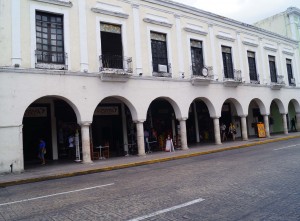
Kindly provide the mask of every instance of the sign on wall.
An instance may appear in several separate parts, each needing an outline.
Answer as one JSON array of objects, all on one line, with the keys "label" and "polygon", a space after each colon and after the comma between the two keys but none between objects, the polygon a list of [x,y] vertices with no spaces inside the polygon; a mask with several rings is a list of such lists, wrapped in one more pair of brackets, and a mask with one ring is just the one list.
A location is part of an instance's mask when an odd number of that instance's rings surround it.
[{"label": "sign on wall", "polygon": [[25,112],[24,117],[47,117],[47,107],[28,107],[26,111]]},{"label": "sign on wall", "polygon": [[97,107],[95,111],[94,115],[102,115],[100,116],[107,115],[119,115],[119,111],[118,106],[100,106],[102,107]]}]

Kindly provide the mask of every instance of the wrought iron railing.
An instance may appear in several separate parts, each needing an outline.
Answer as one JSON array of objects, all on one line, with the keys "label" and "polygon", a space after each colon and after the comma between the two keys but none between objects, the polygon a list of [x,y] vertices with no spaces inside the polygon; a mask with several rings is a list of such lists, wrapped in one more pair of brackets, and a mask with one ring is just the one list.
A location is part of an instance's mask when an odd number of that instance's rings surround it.
[{"label": "wrought iron railing", "polygon": [[128,73],[132,73],[132,58],[118,55],[100,55],[99,58],[100,66],[99,70],[100,72],[107,71],[114,71],[117,73],[121,71],[121,72]]},{"label": "wrought iron railing", "polygon": [[292,86],[296,86],[296,82],[295,78],[289,78],[289,85]]},{"label": "wrought iron railing", "polygon": [[67,70],[68,68],[68,57],[67,53],[61,52],[49,52],[37,50],[35,50],[35,66],[36,68],[47,69],[63,70]]},{"label": "wrought iron railing", "polygon": [[191,68],[191,74],[192,78],[195,77],[199,77],[211,79],[214,77],[213,72],[213,67],[211,66],[205,66],[201,67],[192,65]]},{"label": "wrought iron railing", "polygon": [[223,74],[224,78],[223,76],[223,81],[229,81],[242,82],[241,70],[238,70],[234,69],[233,72],[233,77],[225,77],[224,71],[223,69]]},{"label": "wrought iron railing", "polygon": [[250,83],[253,84],[260,84],[260,77],[258,73],[256,73],[256,79],[251,79],[250,77]]},{"label": "wrought iron railing", "polygon": [[282,75],[277,75],[277,82],[275,83],[283,85],[285,84],[284,80],[284,76]]},{"label": "wrought iron railing", "polygon": [[[158,77],[172,77],[172,70],[171,63],[167,63],[169,64],[166,64],[167,68],[167,71],[165,72],[155,71],[153,67],[153,76]],[[154,65],[152,61],[152,66]]]}]

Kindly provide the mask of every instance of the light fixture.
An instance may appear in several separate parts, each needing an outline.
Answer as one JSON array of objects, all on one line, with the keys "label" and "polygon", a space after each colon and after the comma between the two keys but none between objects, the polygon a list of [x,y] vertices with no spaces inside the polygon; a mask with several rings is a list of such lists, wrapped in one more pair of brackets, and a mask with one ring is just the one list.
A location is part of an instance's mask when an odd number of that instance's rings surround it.
[{"label": "light fixture", "polygon": [[142,76],[143,74],[144,73],[139,73],[139,76]]}]

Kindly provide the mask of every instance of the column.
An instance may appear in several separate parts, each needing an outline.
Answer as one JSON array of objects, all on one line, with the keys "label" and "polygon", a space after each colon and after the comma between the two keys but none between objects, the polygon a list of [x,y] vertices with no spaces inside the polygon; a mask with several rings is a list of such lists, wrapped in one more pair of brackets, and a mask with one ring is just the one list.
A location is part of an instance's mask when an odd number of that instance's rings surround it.
[{"label": "column", "polygon": [[177,44],[177,48],[178,52],[177,54],[178,58],[179,72],[179,77],[184,77],[184,69],[183,58],[182,41],[182,34],[181,25],[180,16],[175,14],[174,16],[176,21],[176,30]]},{"label": "column", "polygon": [[127,121],[125,111],[125,107],[124,103],[121,104],[122,118],[122,124],[123,134],[124,150],[126,153],[127,156],[129,154],[128,145],[128,138],[127,125]]},{"label": "column", "polygon": [[240,34],[241,33],[237,32],[237,36],[238,50],[238,54],[240,62],[238,63],[240,63],[240,67],[242,80],[243,82],[245,81],[250,82],[249,78],[249,74],[247,74],[244,68],[244,62],[243,57],[242,55],[244,54],[244,50],[242,50],[242,46]]},{"label": "column", "polygon": [[213,118],[214,130],[215,140],[215,144],[219,145],[223,143],[221,143],[220,128],[219,121],[219,117],[215,117]]},{"label": "column", "polygon": [[269,116],[267,115],[263,115],[264,119],[264,124],[265,128],[266,136],[267,137],[269,138],[270,136],[269,121]]},{"label": "column", "polygon": [[242,138],[244,141],[248,140],[247,125],[246,116],[241,116],[241,124],[242,134]]},{"label": "column", "polygon": [[200,141],[199,129],[198,118],[196,106],[196,102],[193,102],[194,113],[195,123],[196,140],[197,143],[201,142]]},{"label": "column", "polygon": [[91,123],[92,122],[82,122],[81,126],[81,130],[82,148],[82,163],[92,163],[91,157],[90,144],[90,134],[89,127]]},{"label": "column", "polygon": [[143,121],[137,121],[136,123],[137,135],[137,139],[138,151],[138,155],[140,156],[144,156],[146,155],[145,152],[144,136],[144,132]]},{"label": "column", "polygon": [[[293,64],[295,64],[294,67],[293,76],[295,79],[296,86],[299,86],[300,84],[300,65],[299,61],[300,63],[299,52],[299,47],[296,47],[294,50],[294,57],[293,61],[294,60]],[[300,31],[299,32],[300,34]]]},{"label": "column", "polygon": [[[215,45],[215,37],[213,27],[213,25],[211,24],[208,25],[209,29],[210,45],[211,47],[212,57],[211,59],[213,63],[212,65],[213,67],[214,78],[215,80],[219,78],[219,76],[217,64],[216,54]],[[222,76],[220,76],[220,77],[224,77]]]},{"label": "column", "polygon": [[297,40],[297,39],[296,29],[297,31],[296,26],[297,25],[295,21],[294,16],[289,16],[291,30],[292,34],[292,38],[295,40]]},{"label": "column", "polygon": [[135,55],[136,63],[136,74],[138,74],[143,73],[142,64],[142,56],[141,47],[142,49],[141,42],[141,37],[140,24],[139,5],[135,4],[132,4],[133,11],[134,29],[134,33],[135,47],[134,45],[136,56]]},{"label": "column", "polygon": [[86,12],[86,5],[85,0],[78,0],[78,4],[79,22],[80,43],[80,66],[81,72],[88,72],[89,67],[88,60],[88,56],[87,37],[87,31]]},{"label": "column", "polygon": [[282,118],[283,124],[284,134],[288,134],[287,118],[287,114],[283,113],[285,114],[282,114]]},{"label": "column", "polygon": [[12,62],[12,66],[20,66],[21,64],[21,20],[20,16],[21,14],[21,10],[20,6],[21,2],[20,0],[12,0],[11,3],[11,8],[12,30],[12,59],[11,57]]},{"label": "column", "polygon": [[278,43],[278,51],[279,57],[278,55],[279,59],[279,70],[280,72],[276,75],[280,75],[284,76],[283,82],[284,81],[286,85],[289,85],[287,73],[288,72],[284,70],[286,70],[286,61],[282,59],[282,54],[281,45],[282,44]]},{"label": "column", "polygon": [[181,118],[183,119],[178,119],[180,123],[180,128],[181,144],[182,150],[186,150],[188,149],[187,142],[186,124],[186,119],[188,118]]},{"label": "column", "polygon": [[296,115],[296,127],[297,131],[300,131],[300,112],[297,112]]},{"label": "column", "polygon": [[[58,150],[57,133],[57,127],[55,113],[54,101],[52,99],[51,103],[51,107],[50,105],[51,111],[51,126],[52,142],[52,154],[53,160],[58,160]],[[50,155],[50,150],[49,153]]]},{"label": "column", "polygon": [[262,67],[260,71],[260,80],[261,84],[265,84],[268,83],[267,80],[266,75],[267,77],[266,68],[266,61],[263,45],[263,39],[261,38],[259,38],[259,43],[260,55],[261,67]]}]

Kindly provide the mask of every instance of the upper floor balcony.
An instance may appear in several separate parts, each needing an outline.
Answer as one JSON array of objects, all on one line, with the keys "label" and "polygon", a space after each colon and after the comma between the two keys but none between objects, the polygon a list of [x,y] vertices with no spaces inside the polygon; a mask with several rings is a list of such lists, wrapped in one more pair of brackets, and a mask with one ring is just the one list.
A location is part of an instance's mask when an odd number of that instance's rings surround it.
[{"label": "upper floor balcony", "polygon": [[68,70],[68,57],[67,53],[61,52],[53,52],[47,51],[35,50],[35,68],[42,69],[62,70]]},{"label": "upper floor balcony", "polygon": [[197,65],[192,65],[191,68],[192,71],[191,76],[191,83],[194,85],[207,85],[214,79],[213,68],[214,67],[208,66],[201,67]]},{"label": "upper floor balcony", "polygon": [[223,82],[225,86],[233,87],[237,87],[240,84],[242,83],[242,74],[241,70],[238,70],[234,69],[233,72],[226,75],[223,70],[223,77],[224,75]]},{"label": "upper floor balcony", "polygon": [[126,81],[131,77],[132,73],[132,58],[119,55],[112,55],[106,54],[108,55],[100,55],[99,58],[100,66],[99,71],[101,75],[101,80],[106,81],[115,81],[122,82]]},{"label": "upper floor balcony", "polygon": [[272,77],[271,80],[272,78],[271,83],[271,89],[276,90],[278,90],[285,86],[284,77],[283,75],[276,75],[276,78]]}]

